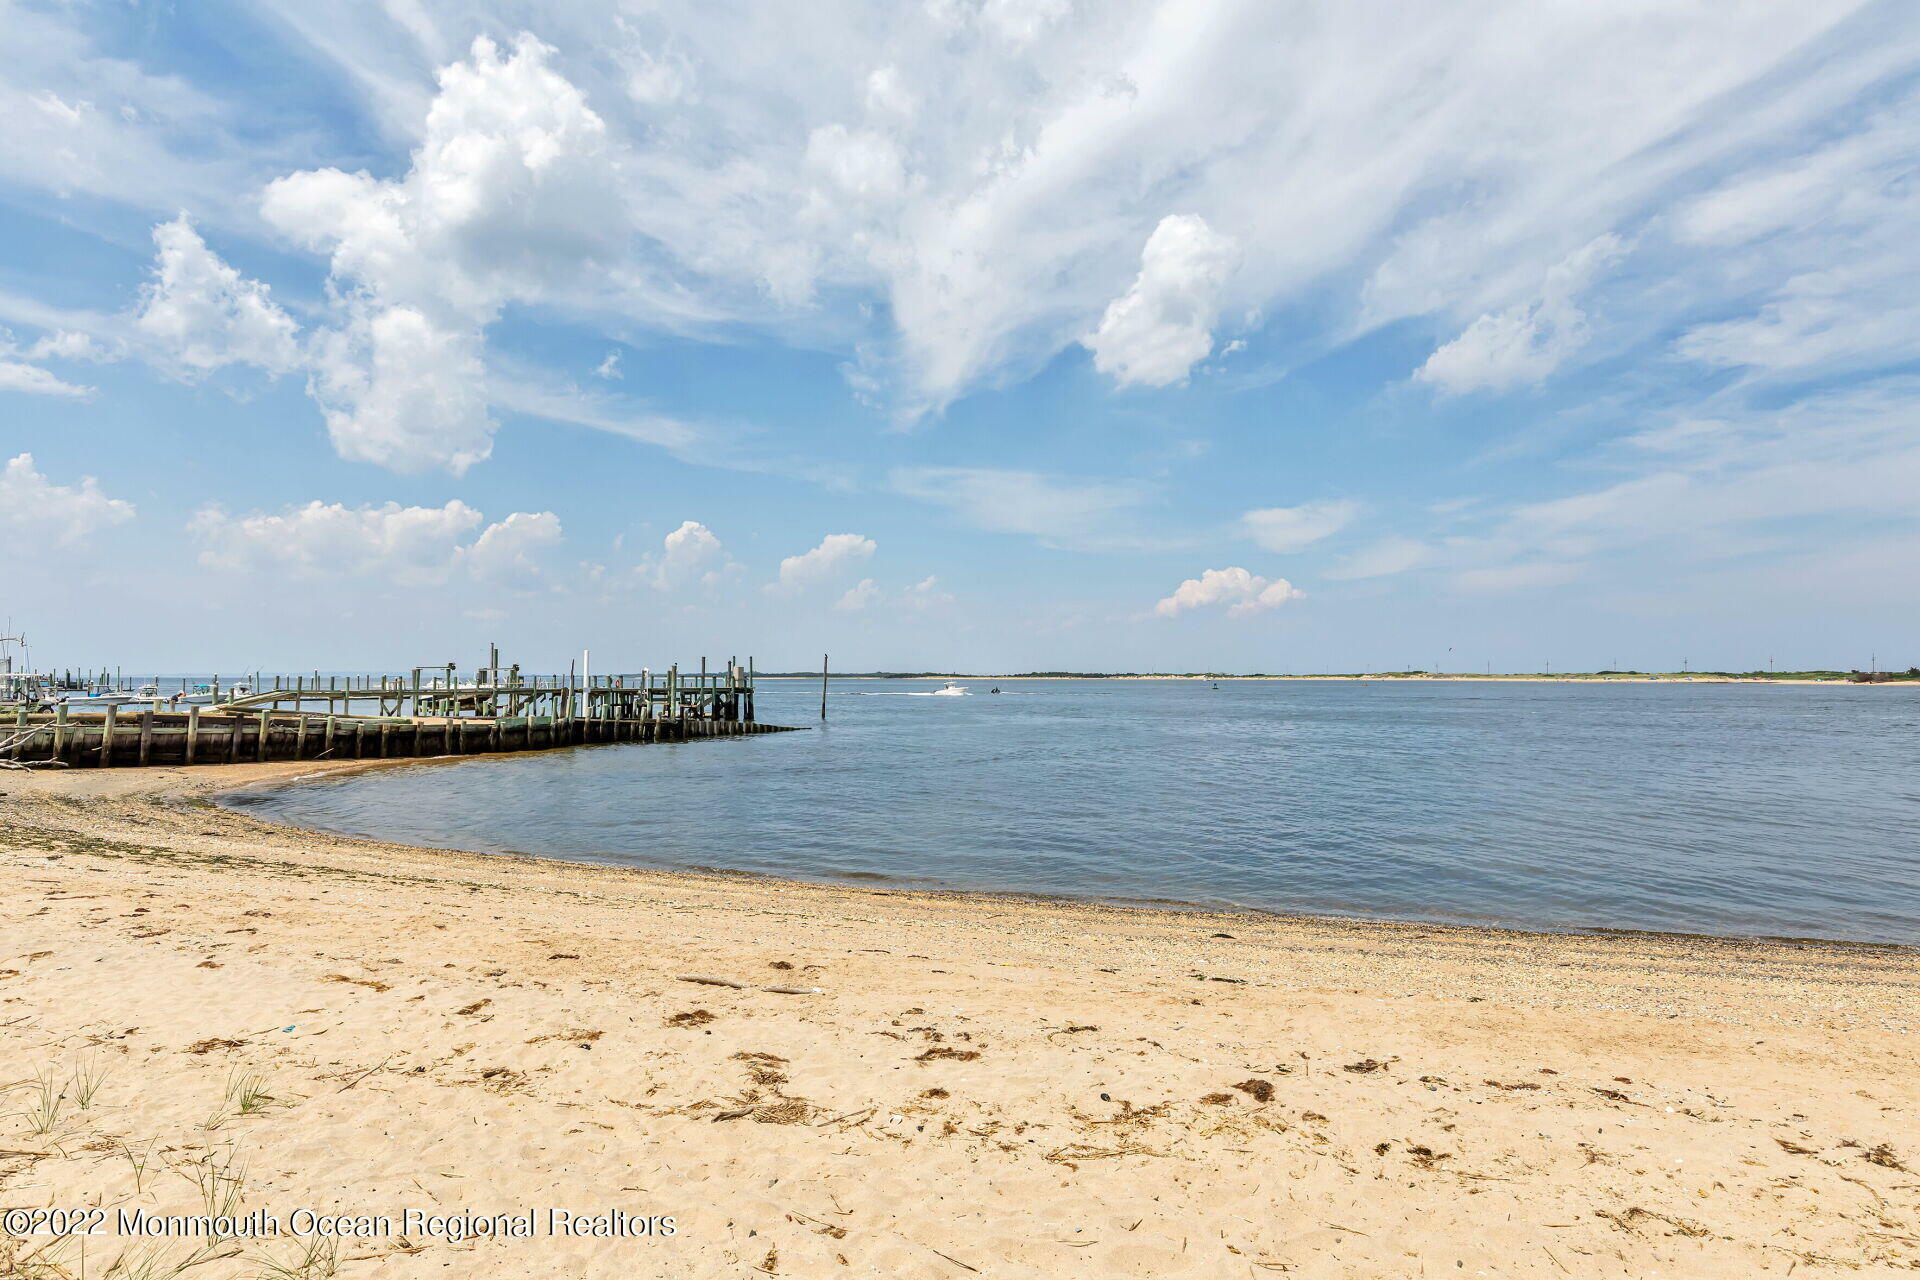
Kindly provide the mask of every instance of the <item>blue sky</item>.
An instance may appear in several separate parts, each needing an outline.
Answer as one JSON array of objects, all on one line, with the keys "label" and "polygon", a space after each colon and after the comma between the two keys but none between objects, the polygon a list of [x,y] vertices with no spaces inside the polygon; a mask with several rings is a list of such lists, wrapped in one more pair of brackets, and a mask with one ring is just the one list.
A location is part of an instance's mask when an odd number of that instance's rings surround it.
[{"label": "blue sky", "polygon": [[1906,4],[1170,3],[974,0],[877,5],[0,3],[0,536],[9,551],[5,608],[43,662],[183,669],[470,665],[492,639],[536,667],[591,647],[608,667],[751,653],[765,666],[1005,669],[1502,669],[1920,663],[1920,611],[1920,17]]}]

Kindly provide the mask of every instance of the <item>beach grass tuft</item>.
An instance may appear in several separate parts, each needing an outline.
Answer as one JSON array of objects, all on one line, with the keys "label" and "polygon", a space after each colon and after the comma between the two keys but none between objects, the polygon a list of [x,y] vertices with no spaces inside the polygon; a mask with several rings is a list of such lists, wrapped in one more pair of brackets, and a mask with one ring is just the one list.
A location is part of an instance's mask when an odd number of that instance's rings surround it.
[{"label": "beach grass tuft", "polygon": [[119,1142],[119,1153],[129,1164],[134,1176],[135,1190],[136,1196],[144,1191],[146,1172],[152,1159],[157,1139],[149,1139],[147,1145],[137,1152],[123,1140]]},{"label": "beach grass tuft", "polygon": [[224,1152],[211,1152],[188,1165],[184,1175],[193,1182],[200,1196],[203,1212],[214,1218],[238,1215],[243,1198],[247,1166],[238,1159],[230,1146]]},{"label": "beach grass tuft", "polygon": [[264,1256],[253,1260],[260,1270],[257,1274],[258,1280],[328,1280],[338,1274],[340,1261],[337,1241],[328,1236],[304,1240],[297,1255],[285,1260]]},{"label": "beach grass tuft", "polygon": [[90,1109],[101,1086],[109,1074],[109,1070],[97,1060],[90,1059],[77,1067],[70,1077],[66,1087],[67,1095],[81,1112]]},{"label": "beach grass tuft", "polygon": [[235,1072],[229,1075],[220,1103],[202,1124],[202,1128],[211,1131],[217,1130],[234,1118],[259,1114],[274,1105],[287,1104],[268,1090],[265,1076],[254,1073]]},{"label": "beach grass tuft", "polygon": [[46,1068],[32,1078],[9,1085],[8,1089],[24,1089],[28,1099],[25,1109],[14,1114],[24,1121],[28,1132],[34,1136],[45,1136],[58,1127],[65,1108],[66,1088],[51,1068]]}]

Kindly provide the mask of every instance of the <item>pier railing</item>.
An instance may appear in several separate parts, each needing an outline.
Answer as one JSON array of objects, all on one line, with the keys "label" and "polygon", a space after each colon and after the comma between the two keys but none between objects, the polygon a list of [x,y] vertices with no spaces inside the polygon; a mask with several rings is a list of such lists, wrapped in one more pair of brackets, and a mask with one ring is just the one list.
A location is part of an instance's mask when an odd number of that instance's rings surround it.
[{"label": "pier railing", "polygon": [[731,661],[719,672],[682,673],[676,665],[660,673],[576,677],[523,674],[517,666],[484,667],[465,678],[451,665],[413,668],[408,675],[258,677],[211,696],[211,704],[179,706],[179,695],[107,703],[95,712],[61,702],[38,710],[20,701],[0,721],[0,762],[78,766],[232,763],[254,761],[398,758],[542,749],[600,742],[670,742],[781,731],[755,720],[753,667]]},{"label": "pier railing", "polygon": [[413,668],[407,676],[264,676],[241,692],[230,689],[213,703],[226,710],[316,703],[346,711],[356,704],[375,703],[379,715],[492,716],[542,715],[587,719],[755,720],[753,668],[730,660],[724,670],[682,673],[676,664],[664,671],[582,677],[523,673],[518,665],[482,667],[470,677],[462,677],[452,665]]}]

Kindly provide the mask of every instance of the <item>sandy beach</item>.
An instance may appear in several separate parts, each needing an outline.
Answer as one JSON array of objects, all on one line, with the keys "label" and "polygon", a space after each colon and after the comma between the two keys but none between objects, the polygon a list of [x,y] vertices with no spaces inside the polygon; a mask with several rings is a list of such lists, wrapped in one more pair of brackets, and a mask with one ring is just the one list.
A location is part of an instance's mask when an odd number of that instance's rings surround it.
[{"label": "sandy beach", "polygon": [[[94,1235],[0,1235],[0,1273],[42,1277],[968,1276],[1724,1276],[1897,1273],[1920,1266],[1920,955],[1902,948],[1627,935],[1585,936],[1121,909],[637,871],[403,847],[279,828],[206,802],[213,790],[316,771],[309,764],[0,775],[0,1085],[0,1210],[101,1210]],[[360,1236],[181,1239],[116,1235],[120,1211],[290,1221],[297,1212],[369,1218]],[[445,1225],[391,1231],[406,1215],[536,1215],[544,1233],[554,1209],[600,1221],[611,1234],[459,1239]]]}]

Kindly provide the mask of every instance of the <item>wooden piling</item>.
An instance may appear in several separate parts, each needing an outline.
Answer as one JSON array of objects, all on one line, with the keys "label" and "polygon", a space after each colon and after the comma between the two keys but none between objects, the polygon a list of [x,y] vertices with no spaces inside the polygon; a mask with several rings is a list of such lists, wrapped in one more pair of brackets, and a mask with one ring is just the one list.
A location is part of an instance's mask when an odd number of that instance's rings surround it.
[{"label": "wooden piling", "polygon": [[[545,676],[522,673],[518,666],[478,671],[464,689],[456,667],[416,668],[404,677],[254,676],[250,692],[205,706],[141,702],[130,721],[122,702],[82,712],[63,702],[41,717],[23,703],[0,710],[0,722],[16,729],[0,753],[17,758],[56,759],[72,767],[382,757],[551,749],[584,744],[674,742],[774,731],[754,723],[754,659],[748,661],[702,658],[699,673],[683,675],[675,663],[656,682],[650,667],[634,678],[612,675]],[[376,701],[382,715],[362,715],[351,711],[356,702]],[[831,670],[823,655],[823,715]],[[223,721],[209,727],[203,712]]]}]

